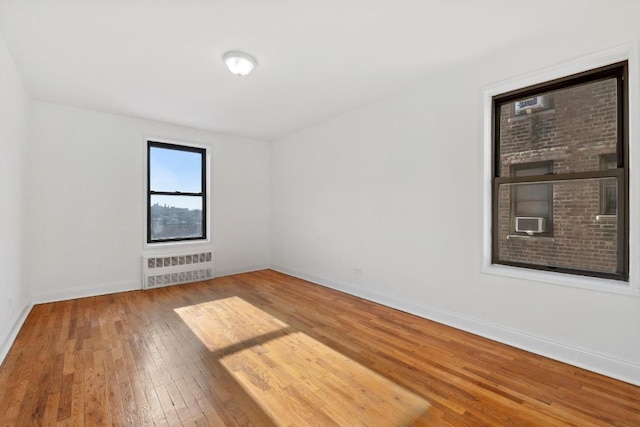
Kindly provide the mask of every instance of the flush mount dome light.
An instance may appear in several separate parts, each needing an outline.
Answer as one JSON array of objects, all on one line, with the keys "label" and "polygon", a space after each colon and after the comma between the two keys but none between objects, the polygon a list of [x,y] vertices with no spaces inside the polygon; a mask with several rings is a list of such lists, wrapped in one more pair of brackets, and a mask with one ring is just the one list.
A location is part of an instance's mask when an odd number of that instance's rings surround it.
[{"label": "flush mount dome light", "polygon": [[251,56],[245,53],[241,52],[234,51],[230,51],[223,55],[223,59],[229,70],[234,74],[238,76],[245,76],[249,74],[257,64],[256,60]]}]

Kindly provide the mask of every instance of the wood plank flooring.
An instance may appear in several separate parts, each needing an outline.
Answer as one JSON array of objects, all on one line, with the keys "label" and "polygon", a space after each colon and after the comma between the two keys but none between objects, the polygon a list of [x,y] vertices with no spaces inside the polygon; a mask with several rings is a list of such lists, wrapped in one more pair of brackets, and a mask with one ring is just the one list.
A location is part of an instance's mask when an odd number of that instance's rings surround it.
[{"label": "wood plank flooring", "polygon": [[267,270],[187,285],[102,296],[34,306],[0,371],[0,426],[88,426],[92,425],[139,426],[498,426],[603,425],[640,426],[640,388],[532,354],[285,275]]}]

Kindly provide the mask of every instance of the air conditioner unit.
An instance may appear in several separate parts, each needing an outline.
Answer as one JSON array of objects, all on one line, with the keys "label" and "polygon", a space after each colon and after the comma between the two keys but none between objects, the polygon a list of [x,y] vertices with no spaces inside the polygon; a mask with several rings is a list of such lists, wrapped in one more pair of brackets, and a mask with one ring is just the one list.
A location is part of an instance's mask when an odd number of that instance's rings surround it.
[{"label": "air conditioner unit", "polygon": [[524,232],[528,234],[541,233],[545,231],[545,218],[539,217],[515,217],[515,224],[516,232]]},{"label": "air conditioner unit", "polygon": [[547,108],[549,108],[550,104],[550,98],[546,95],[541,95],[543,96],[538,96],[521,100],[515,102],[515,115],[529,114],[535,111]]}]

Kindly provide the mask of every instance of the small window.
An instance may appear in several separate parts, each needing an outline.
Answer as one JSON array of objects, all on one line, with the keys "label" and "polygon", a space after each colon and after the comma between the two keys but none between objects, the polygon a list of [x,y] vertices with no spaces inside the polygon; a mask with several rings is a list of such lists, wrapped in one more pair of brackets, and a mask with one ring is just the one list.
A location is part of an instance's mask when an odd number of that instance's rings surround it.
[{"label": "small window", "polygon": [[148,141],[148,184],[147,207],[147,243],[153,243],[206,239],[206,150],[200,148]]},{"label": "small window", "polygon": [[[600,213],[603,215],[617,215],[617,187],[615,181],[610,181],[608,182],[601,182],[600,187]],[[616,153],[604,154],[600,156],[600,170],[611,170],[617,168],[617,162]]]},{"label": "small window", "polygon": [[[628,227],[628,100],[627,63],[623,62],[514,91],[493,97],[492,263],[519,267],[628,281],[629,262]],[[604,220],[602,215],[615,217]]]},{"label": "small window", "polygon": [[[552,185],[544,183],[542,184],[530,184],[514,186],[512,195],[513,205],[511,209],[512,222],[513,226],[512,228],[514,233],[521,233],[529,235],[536,234],[549,236],[551,234],[553,217],[552,213],[553,205],[553,196]],[[545,163],[523,164],[512,165],[512,176],[516,177],[531,176],[541,176],[553,173],[553,166],[551,162],[543,162]]]}]

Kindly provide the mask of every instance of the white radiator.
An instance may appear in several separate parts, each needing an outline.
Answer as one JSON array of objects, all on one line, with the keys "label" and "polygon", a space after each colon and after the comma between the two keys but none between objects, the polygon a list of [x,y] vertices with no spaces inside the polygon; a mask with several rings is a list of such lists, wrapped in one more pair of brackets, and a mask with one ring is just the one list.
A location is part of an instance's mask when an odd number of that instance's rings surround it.
[{"label": "white radiator", "polygon": [[157,256],[143,256],[143,262],[142,266],[143,276],[143,289],[149,289],[166,286],[186,283],[211,279],[213,278],[213,257],[211,251],[196,252],[195,252]]}]

